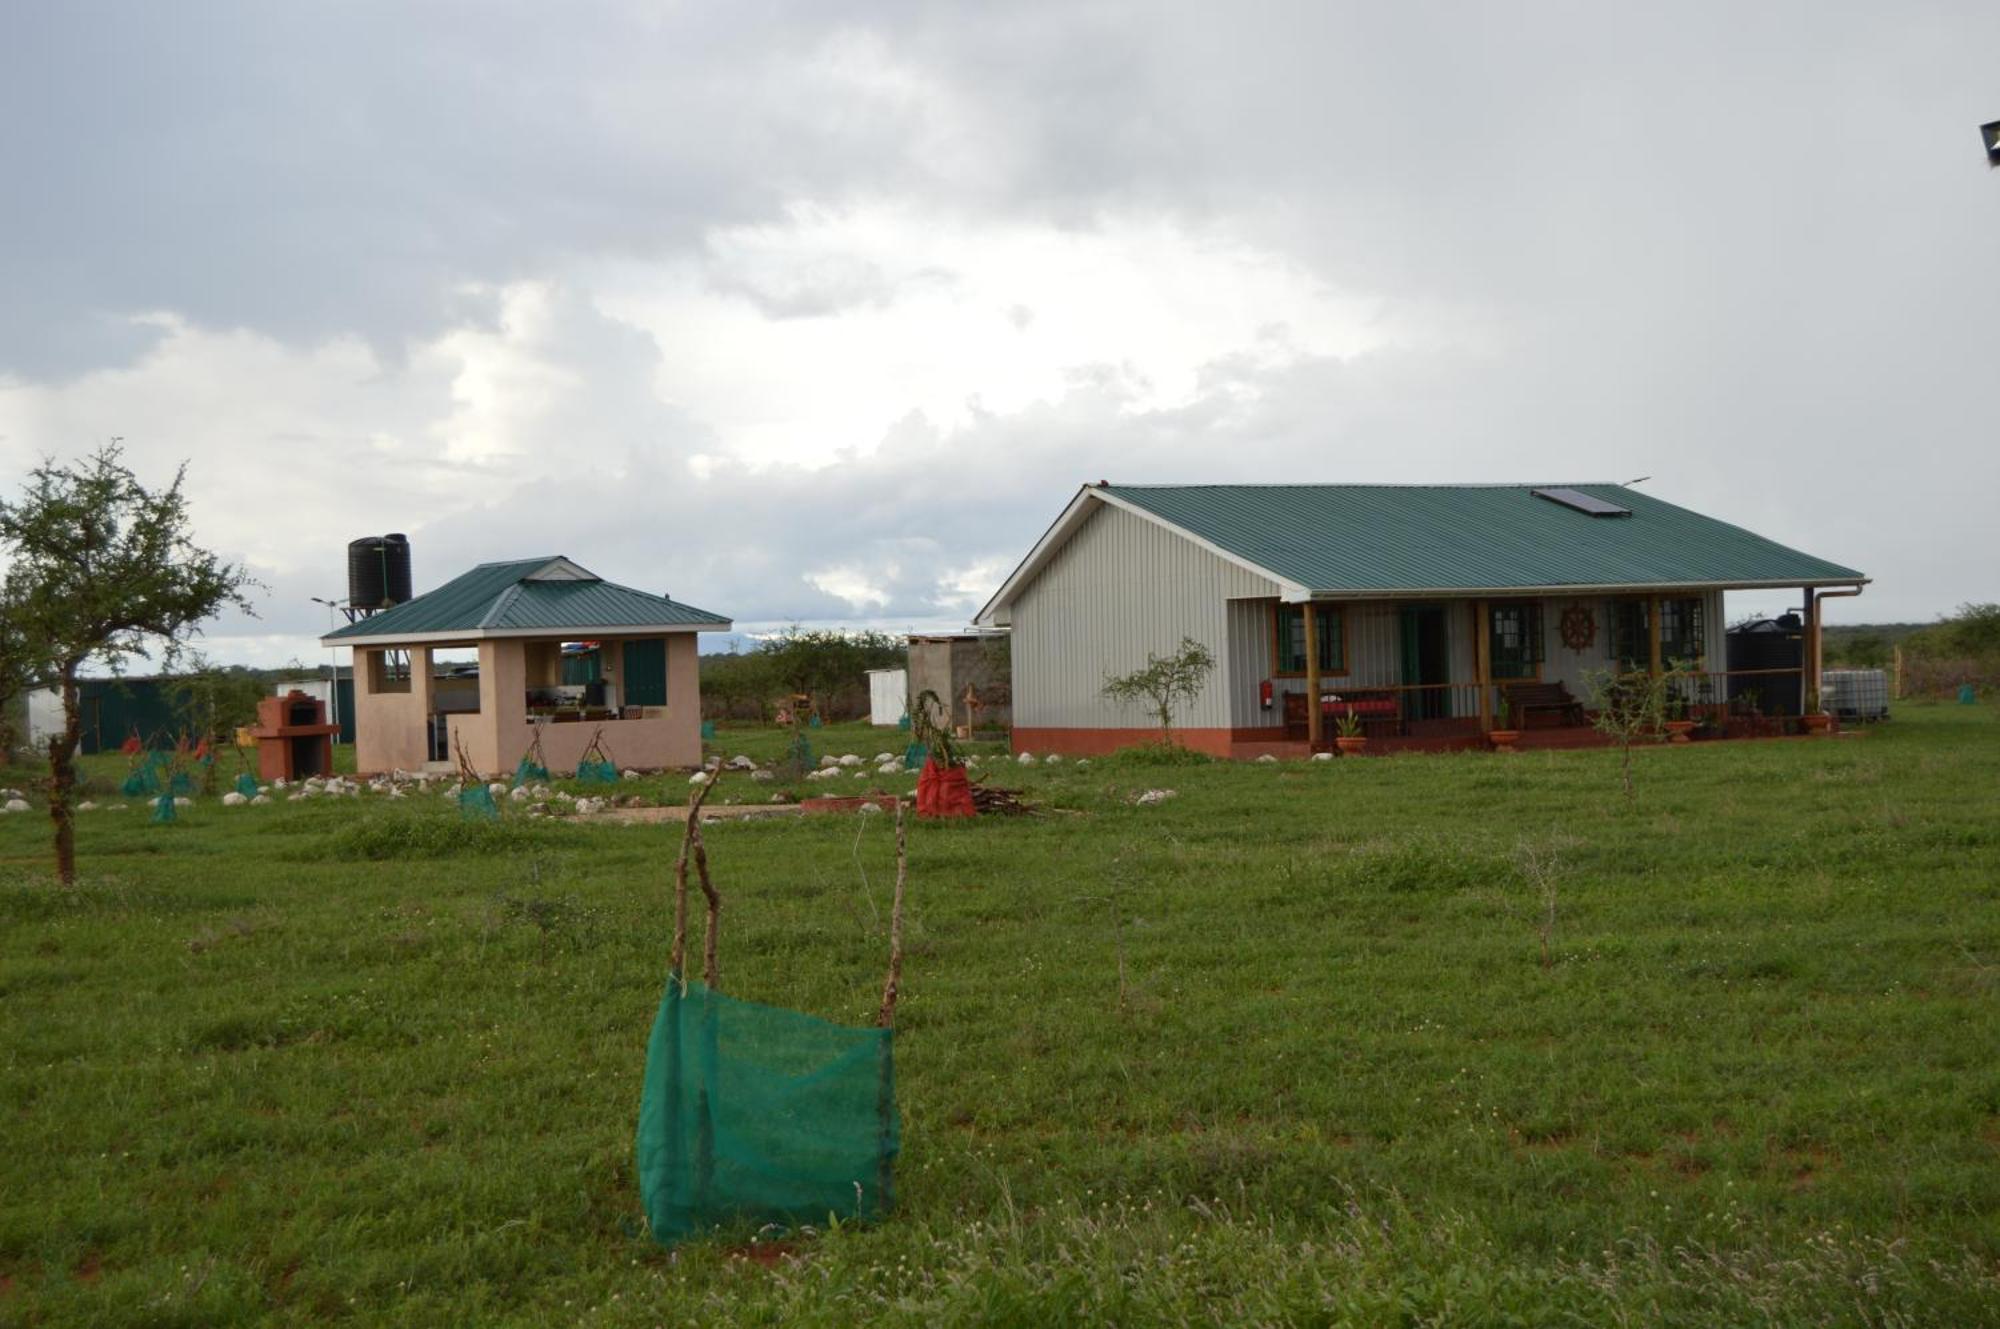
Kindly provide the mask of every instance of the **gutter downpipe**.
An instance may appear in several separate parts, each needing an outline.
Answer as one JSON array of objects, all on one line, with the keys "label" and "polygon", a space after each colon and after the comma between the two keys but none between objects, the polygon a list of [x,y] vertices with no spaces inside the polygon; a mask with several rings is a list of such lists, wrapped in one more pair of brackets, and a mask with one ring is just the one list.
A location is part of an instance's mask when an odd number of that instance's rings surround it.
[{"label": "gutter downpipe", "polygon": [[1813,604],[1813,621],[1814,627],[1811,645],[1811,665],[1814,697],[1819,701],[1820,713],[1824,714],[1823,683],[1823,612],[1821,608],[1825,599],[1859,597],[1863,592],[1866,585],[1856,585],[1847,589],[1822,589],[1808,594]]}]

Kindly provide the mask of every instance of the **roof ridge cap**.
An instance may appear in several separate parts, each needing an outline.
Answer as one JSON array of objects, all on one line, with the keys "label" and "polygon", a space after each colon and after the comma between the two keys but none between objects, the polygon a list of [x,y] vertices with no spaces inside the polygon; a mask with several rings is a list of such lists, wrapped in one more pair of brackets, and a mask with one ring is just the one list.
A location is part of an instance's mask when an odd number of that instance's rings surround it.
[{"label": "roof ridge cap", "polygon": [[520,594],[519,582],[506,587],[494,600],[486,612],[478,621],[476,627],[482,629],[492,626],[506,609]]}]

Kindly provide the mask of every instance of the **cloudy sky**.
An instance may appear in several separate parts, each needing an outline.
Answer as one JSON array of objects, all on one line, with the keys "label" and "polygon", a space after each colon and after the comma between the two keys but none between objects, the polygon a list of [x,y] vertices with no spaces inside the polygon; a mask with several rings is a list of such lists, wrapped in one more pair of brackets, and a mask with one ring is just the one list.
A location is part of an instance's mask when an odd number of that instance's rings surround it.
[{"label": "cloudy sky", "polygon": [[2000,9],[1990,5],[1778,5],[894,4],[95,4],[21,0],[0,43],[0,483],[116,436],[151,477],[187,459],[200,536],[266,582],[258,619],[217,624],[210,653],[248,663],[312,660],[350,537],[409,532],[421,589],[484,559],[563,551],[601,573],[763,626],[793,621],[935,626],[963,623],[1081,482],[1621,480],[1871,572],[1877,583],[1840,618],[1911,620],[2000,593],[1994,497],[2000,490],[2000,173],[1985,170],[1976,126],[2000,115]]}]

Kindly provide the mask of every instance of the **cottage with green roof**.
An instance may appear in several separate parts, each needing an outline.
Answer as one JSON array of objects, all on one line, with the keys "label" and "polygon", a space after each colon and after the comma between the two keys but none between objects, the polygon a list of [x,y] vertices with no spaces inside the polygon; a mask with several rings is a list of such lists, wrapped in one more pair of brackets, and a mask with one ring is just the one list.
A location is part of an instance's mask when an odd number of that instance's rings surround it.
[{"label": "cottage with green roof", "polygon": [[1010,629],[1016,750],[1089,754],[1146,741],[1157,733],[1146,716],[1102,697],[1105,677],[1129,672],[1188,637],[1207,645],[1217,665],[1178,729],[1183,743],[1219,755],[1298,754],[1325,747],[1336,720],[1352,714],[1379,747],[1481,746],[1503,712],[1530,744],[1584,740],[1589,676],[1608,669],[1660,671],[1678,660],[1692,667],[1681,687],[1694,714],[1722,714],[1757,682],[1728,676],[1723,650],[1724,591],[1798,588],[1802,597],[1803,660],[1787,679],[1796,695],[1817,698],[1819,597],[1860,592],[1865,575],[1620,485],[1114,485],[1086,484],[977,616],[980,626]]},{"label": "cottage with green roof", "polygon": [[[436,589],[329,633],[322,644],[354,647],[356,763],[361,773],[439,768],[461,750],[480,773],[510,772],[539,735],[546,764],[554,771],[573,771],[595,735],[618,765],[646,770],[698,765],[701,755],[697,633],[729,630],[731,620],[660,596],[607,582],[564,556],[482,564]],[[434,651],[477,648],[478,685],[451,702],[433,675]],[[565,680],[564,645],[595,643],[600,676],[582,683]]]}]

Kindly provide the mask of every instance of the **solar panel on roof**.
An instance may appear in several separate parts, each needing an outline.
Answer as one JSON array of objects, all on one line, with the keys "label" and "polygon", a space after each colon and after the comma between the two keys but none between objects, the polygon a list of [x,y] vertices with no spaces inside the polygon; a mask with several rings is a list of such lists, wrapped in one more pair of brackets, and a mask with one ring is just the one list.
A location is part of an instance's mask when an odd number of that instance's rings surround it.
[{"label": "solar panel on roof", "polygon": [[1531,490],[1534,496],[1554,502],[1594,517],[1631,516],[1631,510],[1572,488],[1543,488]]}]

